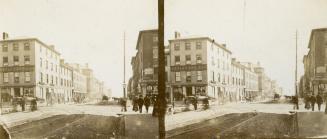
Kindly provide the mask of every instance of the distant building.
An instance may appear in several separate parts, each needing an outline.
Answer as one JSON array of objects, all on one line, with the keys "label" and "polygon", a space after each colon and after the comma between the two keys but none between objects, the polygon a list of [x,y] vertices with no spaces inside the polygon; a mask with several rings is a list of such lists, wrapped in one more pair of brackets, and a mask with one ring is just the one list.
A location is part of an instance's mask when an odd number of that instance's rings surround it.
[{"label": "distant building", "polygon": [[87,94],[87,78],[82,72],[82,70],[79,64],[73,63],[72,63],[68,65],[71,67],[72,67],[73,71],[73,99],[75,99],[75,101],[80,101],[86,98]]},{"label": "distant building", "polygon": [[244,97],[248,99],[252,99],[258,97],[259,95],[259,79],[258,75],[255,71],[254,66],[252,63],[248,62],[242,62],[243,67],[244,65],[243,74],[243,78],[245,86],[244,89]]},{"label": "distant building", "polygon": [[307,54],[303,57],[304,71],[304,75],[302,79],[302,87],[299,87],[303,93],[303,95],[312,94],[316,95],[320,92],[323,93],[327,93],[327,72],[326,68],[327,62],[327,28],[322,28],[318,29],[313,29],[311,33],[309,42],[308,46],[309,50]]}]

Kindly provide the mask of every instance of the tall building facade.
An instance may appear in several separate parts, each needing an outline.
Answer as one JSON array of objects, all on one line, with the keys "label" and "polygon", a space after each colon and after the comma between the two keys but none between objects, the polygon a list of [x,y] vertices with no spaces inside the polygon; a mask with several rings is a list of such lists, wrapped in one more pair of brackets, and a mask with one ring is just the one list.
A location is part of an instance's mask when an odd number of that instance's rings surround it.
[{"label": "tall building facade", "polygon": [[198,95],[207,95],[214,98],[221,99],[220,101],[223,102],[232,99],[232,94],[231,86],[232,88],[231,65],[231,51],[228,50],[225,45],[216,43],[215,41],[207,37],[186,38],[182,38],[179,36],[173,40],[169,40],[170,47],[171,75],[171,82],[172,92],[174,96],[175,100],[182,100],[185,96]]},{"label": "tall building facade", "polygon": [[0,67],[1,91],[4,97],[15,97],[28,96],[41,98],[53,101],[57,99],[57,95],[59,86],[60,74],[59,72],[60,68],[60,53],[53,48],[55,47],[51,45],[47,45],[38,39],[36,38],[15,38],[11,39],[7,38],[0,41],[0,45],[2,49],[0,53],[2,60],[0,60]]},{"label": "tall building facade", "polygon": [[313,29],[311,33],[309,42],[308,47],[309,51],[308,52],[303,58],[304,70],[304,74],[302,83],[303,87],[301,87],[303,92],[303,95],[312,94],[316,95],[320,92],[321,93],[327,93],[327,72],[326,68],[327,62],[327,28],[322,28],[318,29]]},{"label": "tall building facade", "polygon": [[10,102],[15,97],[27,96],[40,98],[51,104],[56,103],[62,103],[74,101],[76,97],[77,92],[83,94],[92,92],[97,93],[103,93],[105,89],[104,84],[95,78],[91,69],[87,68],[78,72],[73,67],[66,63],[60,58],[60,54],[53,45],[48,45],[36,38],[29,37],[13,38],[8,38],[8,34],[4,34],[3,40],[0,40],[0,84],[1,102]]}]

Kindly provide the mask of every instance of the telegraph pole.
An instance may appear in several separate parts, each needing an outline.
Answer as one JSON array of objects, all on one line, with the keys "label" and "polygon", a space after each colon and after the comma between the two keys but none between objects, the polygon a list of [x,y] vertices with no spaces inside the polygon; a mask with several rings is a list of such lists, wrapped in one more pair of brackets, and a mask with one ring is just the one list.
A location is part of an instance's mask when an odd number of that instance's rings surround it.
[{"label": "telegraph pole", "polygon": [[158,0],[158,59],[159,57],[158,64],[158,100],[157,100],[159,105],[158,106],[159,111],[158,115],[159,135],[159,139],[165,139],[165,116],[166,108],[165,89],[166,89],[165,82],[165,62],[164,43],[164,0]]},{"label": "telegraph pole", "polygon": [[[295,66],[296,66],[295,69],[295,95],[299,101],[298,89],[297,78],[297,66],[298,68],[297,64],[298,60],[297,62],[298,59],[297,54],[298,56],[297,52],[298,46],[297,47],[298,33],[296,29],[296,51]],[[297,100],[296,107],[297,111],[299,108],[299,103]]]},{"label": "telegraph pole", "polygon": [[124,39],[123,46],[123,51],[124,55],[123,53],[124,57],[124,63],[123,61],[124,67],[123,65],[124,69],[124,76],[123,79],[124,77],[123,82],[123,97],[126,98],[126,90],[125,75],[126,74],[125,71],[126,73],[125,68],[125,56],[126,58],[125,53],[125,33],[124,31],[123,41]]}]

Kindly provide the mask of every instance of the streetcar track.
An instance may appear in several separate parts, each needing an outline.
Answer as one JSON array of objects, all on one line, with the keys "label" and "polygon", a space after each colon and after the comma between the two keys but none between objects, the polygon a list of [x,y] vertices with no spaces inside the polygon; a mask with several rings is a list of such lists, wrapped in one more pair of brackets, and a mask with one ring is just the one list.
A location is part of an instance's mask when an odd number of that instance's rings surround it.
[{"label": "streetcar track", "polygon": [[[249,120],[254,118],[259,115],[255,115],[250,117],[244,118],[239,119],[241,120],[232,120],[236,118],[232,116],[230,117],[223,117],[225,118],[220,124],[228,122],[231,124],[233,124],[237,123],[241,121],[241,123],[234,125],[236,126],[228,127],[216,127],[216,128],[209,123],[209,124],[205,122],[209,122],[211,120],[215,120],[215,118],[213,119],[209,119],[202,122],[190,125],[184,129],[179,132],[175,133],[176,134],[167,135],[167,138],[174,138],[176,136],[183,134],[189,133],[195,130],[198,130],[204,128],[210,127],[212,129],[220,129],[221,133],[218,134],[220,134],[224,132],[229,129],[233,128]],[[228,114],[224,115],[221,116],[227,116]],[[220,117],[215,117],[218,118]]]}]

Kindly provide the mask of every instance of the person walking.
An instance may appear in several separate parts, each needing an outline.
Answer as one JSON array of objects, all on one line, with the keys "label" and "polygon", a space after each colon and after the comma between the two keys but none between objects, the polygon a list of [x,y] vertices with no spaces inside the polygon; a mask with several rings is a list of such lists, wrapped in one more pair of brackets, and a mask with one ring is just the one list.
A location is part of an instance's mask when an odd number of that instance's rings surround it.
[{"label": "person walking", "polygon": [[197,110],[197,100],[196,96],[192,99],[192,103],[194,107],[194,110]]},{"label": "person walking", "polygon": [[314,106],[316,102],[316,97],[313,95],[311,95],[310,98],[310,100],[312,111],[314,111],[314,107],[316,106]]},{"label": "person walking", "polygon": [[292,101],[294,106],[293,107],[294,110],[298,110],[298,98],[295,94],[295,96],[292,96]]},{"label": "person walking", "polygon": [[305,107],[304,105],[305,109],[309,110],[310,108],[310,96],[308,95],[307,94],[304,98]]},{"label": "person walking", "polygon": [[21,105],[22,111],[25,111],[25,97],[23,96],[21,100]]},{"label": "person walking", "polygon": [[138,99],[136,95],[133,99],[133,103],[132,101],[133,105],[133,109],[132,107],[133,111],[137,112],[138,110]]},{"label": "person walking", "polygon": [[151,104],[150,99],[147,95],[144,99],[144,104],[146,109],[146,113],[148,113],[148,111],[150,104]]},{"label": "person walking", "polygon": [[121,111],[123,112],[127,112],[126,103],[127,103],[125,98],[121,98],[120,100],[121,108],[122,106]]},{"label": "person walking", "polygon": [[137,102],[139,107],[139,112],[142,113],[142,109],[144,102],[143,98],[141,97],[143,96],[140,96]]},{"label": "person walking", "polygon": [[323,99],[319,93],[316,97],[317,105],[318,105],[318,109],[320,112],[321,106],[322,102],[323,104]]}]

